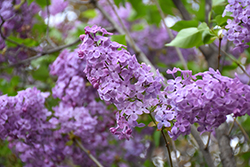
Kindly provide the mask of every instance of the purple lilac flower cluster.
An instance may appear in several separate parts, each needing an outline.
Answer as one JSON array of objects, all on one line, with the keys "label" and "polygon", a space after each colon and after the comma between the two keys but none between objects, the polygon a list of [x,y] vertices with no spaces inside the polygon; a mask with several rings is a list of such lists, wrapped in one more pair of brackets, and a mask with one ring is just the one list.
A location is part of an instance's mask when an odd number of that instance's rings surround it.
[{"label": "purple lilac flower cluster", "polygon": [[[0,2],[0,24],[2,24],[1,31],[2,31],[2,35],[0,37],[0,50],[3,50],[6,46],[5,41],[2,36],[7,37],[11,35],[14,31],[18,33],[20,38],[26,38],[27,36],[27,32],[29,32],[33,24],[33,15],[39,11],[39,7],[33,2],[29,5],[25,1],[24,3],[20,0],[12,1],[14,0],[5,0]],[[7,58],[10,62],[15,62],[19,60],[25,59],[27,55],[23,52],[21,48],[16,47],[16,48],[11,49],[4,52],[5,53],[0,53],[0,62],[6,61]],[[14,49],[16,53],[14,59],[13,53],[12,53]]]},{"label": "purple lilac flower cluster", "polygon": [[[143,126],[137,123],[138,115],[142,115],[144,113],[150,113],[149,108],[156,105],[158,102],[157,96],[160,92],[162,85],[163,78],[159,75],[154,78],[152,72],[149,71],[152,68],[143,63],[139,64],[135,56],[133,56],[118,43],[110,41],[111,40],[103,35],[111,35],[104,29],[94,25],[92,28],[86,26],[85,31],[86,35],[81,35],[82,43],[80,46],[79,57],[86,61],[86,67],[84,71],[86,74],[88,79],[93,86],[98,89],[98,92],[101,99],[107,102],[115,104],[118,109],[122,113],[116,112],[117,126],[118,127],[110,129],[113,134],[118,135],[120,139],[124,138],[128,139],[131,135],[132,131],[131,127],[140,126]],[[102,33],[102,36],[96,34],[99,32]]]},{"label": "purple lilac flower cluster", "polygon": [[86,76],[83,72],[84,69],[86,65],[84,61],[78,58],[77,54],[78,56],[77,50],[76,50],[72,52],[68,52],[70,51],[66,49],[62,51],[58,57],[50,67],[50,74],[58,77],[55,87],[52,89],[53,95],[55,98],[59,98],[60,99],[65,103],[66,103],[71,106],[84,106],[84,104],[89,103],[95,98],[97,97],[97,94],[93,92],[95,92],[94,88],[91,86],[87,86],[87,81]]},{"label": "purple lilac flower cluster", "polygon": [[[110,166],[115,159],[115,157],[122,157],[126,159],[127,157],[123,155],[129,148],[124,147],[123,140],[118,142],[119,147],[115,147],[114,145],[110,145],[109,142],[116,139],[108,134],[110,133],[105,130],[115,125],[115,119],[112,115],[111,111],[107,110],[107,106],[102,102],[98,102],[95,100],[98,96],[97,91],[89,84],[83,71],[86,66],[86,62],[78,57],[77,50],[70,52],[64,49],[51,66],[50,69],[51,69],[50,73],[58,77],[56,84],[52,91],[54,96],[59,98],[62,100],[60,104],[53,108],[55,117],[50,120],[51,124],[60,128],[55,132],[66,135],[71,132],[79,138],[80,138],[84,147],[91,151],[103,164]],[[64,152],[64,157],[72,157],[75,164],[86,164],[86,159],[76,161],[75,155],[71,155]],[[145,151],[145,145],[141,145],[139,153]],[[124,152],[119,151],[117,148],[123,148]],[[78,80],[72,80],[77,76]],[[66,142],[67,140],[63,139],[61,140]],[[85,84],[81,84],[83,80]],[[83,156],[82,153],[78,155]],[[68,93],[72,91],[72,94]],[[101,154],[98,157],[97,154]],[[89,163],[93,165],[93,162]],[[76,84],[71,84],[72,82]],[[58,139],[62,137],[58,137]]]},{"label": "purple lilac flower cluster", "polygon": [[[175,112],[175,121],[173,121],[174,124],[169,135],[175,139],[181,134],[185,135],[190,133],[190,125],[195,123],[199,124],[198,130],[202,133],[206,131],[212,132],[224,122],[226,121],[226,116],[230,114],[234,114],[234,117],[242,116],[246,114],[250,114],[250,87],[240,82],[240,81],[237,77],[233,79],[223,76],[218,71],[214,71],[211,67],[208,71],[194,75],[193,76],[191,71],[183,71],[174,67],[173,71],[168,70],[167,73],[172,75],[176,78],[167,81],[168,85],[163,92],[167,98],[165,103],[171,106],[168,111]],[[179,71],[181,72],[181,76],[175,77],[174,74]]]},{"label": "purple lilac flower cluster", "polygon": [[227,24],[225,27],[229,31],[224,31],[224,34],[226,38],[230,41],[233,41],[236,47],[232,50],[239,52],[243,52],[244,50],[245,49],[249,47],[246,43],[250,42],[250,25],[249,21],[250,11],[250,2],[247,0],[228,0],[229,4],[226,7],[224,11],[223,16],[225,16],[227,12],[231,12],[233,14],[229,15],[233,17],[232,21],[231,19],[228,19]]},{"label": "purple lilac flower cluster", "polygon": [[1,133],[0,138],[5,139],[8,137],[15,139],[19,139],[24,141],[27,143],[31,143],[34,141],[36,142],[44,140],[40,137],[47,133],[47,129],[51,128],[50,124],[47,123],[46,118],[52,114],[44,106],[45,98],[47,98],[50,93],[43,93],[35,88],[28,88],[27,90],[21,91],[14,97],[10,97],[6,95],[0,96],[0,110],[1,114],[0,123],[1,121],[0,128]]}]

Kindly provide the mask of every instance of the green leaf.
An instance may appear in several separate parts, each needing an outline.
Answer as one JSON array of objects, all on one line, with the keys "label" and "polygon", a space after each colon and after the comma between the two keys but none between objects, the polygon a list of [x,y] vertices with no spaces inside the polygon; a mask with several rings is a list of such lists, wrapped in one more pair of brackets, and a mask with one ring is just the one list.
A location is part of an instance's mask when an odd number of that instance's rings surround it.
[{"label": "green leaf", "polygon": [[149,25],[150,24],[154,24],[158,26],[159,26],[161,21],[161,17],[156,6],[157,5],[148,5],[147,8],[147,12],[146,19]]},{"label": "green leaf", "polygon": [[173,40],[168,44],[165,45],[168,46],[173,46],[183,48],[191,48],[196,46],[197,47],[201,45],[202,45],[202,33],[197,29],[199,28],[192,27],[190,28],[182,29],[177,35],[175,39]]},{"label": "green leaf", "polygon": [[91,19],[97,16],[96,10],[94,9],[89,9],[87,10],[83,12],[82,11],[82,15],[83,17]]},{"label": "green leaf", "polygon": [[160,141],[161,132],[159,131],[155,131],[153,135],[154,142],[156,147],[159,147]]},{"label": "green leaf", "polygon": [[126,40],[125,35],[112,35],[111,37],[111,41],[114,41],[118,43],[126,46]]},{"label": "green leaf", "polygon": [[51,28],[50,33],[49,31],[49,36],[55,39],[60,41],[61,39],[62,41],[62,34],[59,30],[55,28]]},{"label": "green leaf", "polygon": [[[39,44],[37,41],[30,38],[25,38],[25,39],[12,36],[8,37],[8,38],[20,44],[22,44],[26,46],[31,47],[38,46]],[[7,46],[10,47],[16,46],[16,45],[10,42],[7,42]]]},{"label": "green leaf", "polygon": [[134,17],[133,20],[135,20],[135,19],[144,17],[147,13],[147,6],[141,1],[143,0],[128,0],[131,4],[133,8],[135,11],[135,15],[132,17]]},{"label": "green leaf", "polygon": [[191,27],[197,27],[199,23],[197,20],[193,20],[185,21],[187,20],[183,20],[179,21],[176,23],[171,27],[170,26],[171,29],[179,32],[182,28],[183,29]]},{"label": "green leaf", "polygon": [[201,22],[205,21],[205,17],[207,17],[205,15],[206,11],[205,13],[206,0],[200,0],[199,7],[199,9],[196,14],[197,20],[201,21]]},{"label": "green leaf", "polygon": [[132,31],[140,31],[144,29],[144,24],[132,24],[132,28],[131,26]]},{"label": "green leaf", "polygon": [[122,4],[125,8],[125,0],[114,0],[115,5],[119,8],[120,4],[121,2]]},{"label": "green leaf", "polygon": [[209,28],[207,24],[207,23],[204,22],[202,23],[198,26],[198,30],[201,31],[209,30]]},{"label": "green leaf", "polygon": [[161,7],[162,11],[166,14],[174,15],[173,10],[174,7],[175,9],[175,4],[174,6],[173,1],[169,0],[158,0]]},{"label": "green leaf", "polygon": [[216,20],[217,25],[221,26],[226,25],[228,19],[232,18],[228,16],[223,17],[220,15],[219,15],[215,17],[215,22]]},{"label": "green leaf", "polygon": [[211,31],[206,30],[202,32],[202,40],[204,44],[208,44],[211,38],[215,36],[209,32]]},{"label": "green leaf", "polygon": [[29,5],[35,0],[27,0],[28,5]]},{"label": "green leaf", "polygon": [[[45,0],[35,0],[38,5],[42,8],[46,7],[47,5],[47,1]],[[50,0],[48,0],[48,5],[52,4],[50,2]]]},{"label": "green leaf", "polygon": [[212,8],[216,6],[224,6],[225,4],[225,0],[212,0]]}]

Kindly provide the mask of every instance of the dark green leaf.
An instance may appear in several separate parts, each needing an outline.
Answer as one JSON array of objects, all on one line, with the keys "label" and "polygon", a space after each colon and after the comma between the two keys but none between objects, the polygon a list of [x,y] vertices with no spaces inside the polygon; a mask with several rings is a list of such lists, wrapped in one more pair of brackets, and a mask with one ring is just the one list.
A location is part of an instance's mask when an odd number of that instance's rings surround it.
[{"label": "dark green leaf", "polygon": [[150,24],[154,24],[158,26],[159,26],[161,21],[161,17],[157,8],[156,5],[148,5],[147,8],[147,12],[146,19],[149,25]]},{"label": "dark green leaf", "polygon": [[202,40],[204,44],[208,44],[210,41],[213,36],[214,38],[214,35],[209,32],[211,31],[208,30],[206,30],[202,32]]},{"label": "dark green leaf", "polygon": [[178,21],[176,24],[169,28],[171,28],[171,29],[179,32],[182,28],[183,29],[191,27],[197,27],[199,23],[197,20],[190,20],[188,21],[184,20],[180,20],[182,21]]},{"label": "dark green leaf", "polygon": [[126,40],[125,35],[112,35],[111,38],[111,40],[117,42],[118,43],[126,46]]},{"label": "dark green leaf", "polygon": [[159,146],[161,133],[160,131],[155,131],[153,135],[154,142],[156,147],[158,147]]},{"label": "dark green leaf", "polygon": [[141,1],[143,0],[128,0],[131,4],[136,13],[135,14],[133,19],[135,20],[135,19],[143,17],[147,14],[147,6]]},{"label": "dark green leaf", "polygon": [[162,11],[166,14],[174,15],[173,10],[173,9],[175,6],[172,1],[173,0],[158,0],[161,7]]},{"label": "dark green leaf", "polygon": [[28,5],[29,5],[35,0],[27,0]]},{"label": "dark green leaf", "polygon": [[121,2],[122,4],[125,8],[125,0],[114,0],[115,5],[119,8],[120,4]]},{"label": "dark green leaf", "polygon": [[217,25],[221,26],[226,25],[228,19],[232,18],[228,16],[223,17],[220,15],[219,15],[215,17],[215,22],[216,20]]},{"label": "dark green leaf", "polygon": [[[35,0],[38,5],[42,8],[46,7],[47,5],[47,0]],[[48,0],[48,5],[50,5],[50,0]]]}]

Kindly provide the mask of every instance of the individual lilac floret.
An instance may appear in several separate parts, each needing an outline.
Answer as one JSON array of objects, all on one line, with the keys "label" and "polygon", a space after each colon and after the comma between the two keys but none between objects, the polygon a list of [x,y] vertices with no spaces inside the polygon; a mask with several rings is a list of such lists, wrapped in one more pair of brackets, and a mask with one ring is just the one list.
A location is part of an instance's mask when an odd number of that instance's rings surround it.
[{"label": "individual lilac floret", "polygon": [[224,31],[223,33],[226,38],[230,41],[233,41],[236,47],[235,46],[234,51],[241,52],[245,51],[243,50],[249,47],[246,43],[250,42],[250,30],[249,26],[250,26],[249,20],[250,12],[249,1],[247,0],[228,0],[229,4],[226,7],[224,11],[223,16],[225,16],[227,12],[231,12],[233,14],[229,15],[233,17],[233,20],[229,19],[227,21],[227,25],[224,27],[229,30],[228,31]]},{"label": "individual lilac floret", "polygon": [[[84,71],[89,81],[97,90],[101,99],[107,102],[115,104],[119,111],[121,109],[121,116],[116,120],[120,122],[117,128],[111,129],[112,133],[119,135],[122,138],[126,138],[128,139],[131,134],[131,128],[138,124],[136,121],[139,115],[149,112],[148,108],[152,106],[156,105],[154,100],[160,92],[162,86],[160,76],[154,78],[152,72],[150,72],[151,67],[150,67],[145,64],[139,64],[134,54],[133,57],[128,51],[123,48],[123,45],[110,41],[110,39],[103,35],[111,35],[105,29],[94,25],[92,28],[88,27],[85,28],[85,36],[79,36],[83,42],[79,49],[79,57],[86,61],[86,66]],[[123,129],[122,132],[116,132],[119,128]],[[96,34],[99,32],[102,33],[102,36]]]},{"label": "individual lilac floret", "polygon": [[[174,69],[174,72],[168,71],[169,74],[173,74],[179,70],[182,74],[180,82],[180,77],[176,77],[175,79],[168,82],[169,85],[165,88],[166,103],[171,107],[171,111],[175,111],[175,119],[174,124],[169,135],[175,139],[181,134],[185,135],[190,133],[190,128],[191,124],[198,123],[199,125],[198,130],[202,133],[206,131],[212,132],[224,122],[226,121],[226,116],[233,113],[234,117],[241,116],[246,114],[250,114],[250,101],[249,97],[250,93],[250,87],[240,82],[239,78],[230,79],[232,78],[225,77],[220,74],[219,71],[214,71],[211,67],[208,71],[194,75],[191,74],[191,71],[183,71],[179,69]],[[164,121],[169,120],[166,118],[163,120],[157,116],[157,119]],[[199,77],[200,79],[195,79]]]}]

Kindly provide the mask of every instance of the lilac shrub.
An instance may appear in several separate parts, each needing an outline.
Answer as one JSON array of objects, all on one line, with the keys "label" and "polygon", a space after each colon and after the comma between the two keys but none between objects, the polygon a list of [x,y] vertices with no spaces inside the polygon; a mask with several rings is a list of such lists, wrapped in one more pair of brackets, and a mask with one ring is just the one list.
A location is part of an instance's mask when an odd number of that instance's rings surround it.
[{"label": "lilac shrub", "polygon": [[249,6],[250,2],[247,0],[228,0],[229,4],[226,7],[224,11],[223,16],[225,16],[227,12],[230,12],[233,19],[228,19],[227,21],[227,25],[224,27],[229,30],[224,32],[225,37],[230,41],[233,41],[235,48],[232,50],[239,52],[243,52],[244,50],[245,49],[249,47],[247,44],[250,40],[250,32],[249,34],[250,28],[249,20],[250,12],[250,8]]},{"label": "lilac shrub", "polygon": [[[139,64],[134,56],[124,49],[123,46],[115,42],[111,42],[105,35],[111,35],[104,29],[95,25],[92,28],[88,27],[85,28],[85,34],[80,37],[83,42],[80,46],[79,57],[86,61],[86,66],[84,71],[88,79],[92,85],[97,88],[100,98],[107,102],[115,104],[120,112],[116,113],[117,128],[109,128],[113,134],[118,135],[120,140],[124,138],[129,139],[131,136],[133,126],[142,126],[137,122],[138,116],[144,113],[148,114],[150,113],[154,115],[157,122],[157,128],[160,129],[164,127],[172,127],[168,134],[175,140],[181,134],[186,135],[190,133],[191,128],[191,124],[198,123],[198,130],[202,133],[206,131],[212,132],[224,122],[226,121],[226,116],[231,114],[235,117],[242,116],[246,114],[250,114],[250,101],[248,100],[250,95],[250,87],[240,82],[237,77],[233,79],[223,76],[219,72],[212,69],[205,72],[192,75],[192,71],[184,71],[177,68],[167,71],[168,74],[172,74],[174,78],[167,81],[164,91],[160,91],[163,85],[163,78],[158,75],[154,77],[149,67],[144,64]],[[177,77],[173,75],[179,71],[182,75]],[[102,36],[96,34],[102,32]]]}]

